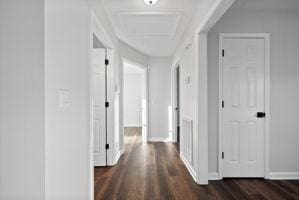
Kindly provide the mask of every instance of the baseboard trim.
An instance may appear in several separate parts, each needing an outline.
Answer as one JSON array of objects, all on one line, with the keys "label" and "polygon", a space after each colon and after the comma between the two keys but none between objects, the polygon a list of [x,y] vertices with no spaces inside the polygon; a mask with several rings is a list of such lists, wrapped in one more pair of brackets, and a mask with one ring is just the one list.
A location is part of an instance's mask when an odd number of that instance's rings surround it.
[{"label": "baseboard trim", "polygon": [[269,178],[271,179],[269,180],[299,180],[299,172],[270,172]]},{"label": "baseboard trim", "polygon": [[[299,172],[270,172],[269,177],[270,180],[299,180]],[[213,173],[209,173],[209,180],[221,180],[220,176],[219,178],[219,173],[217,172],[211,172]]]},{"label": "baseboard trim", "polygon": [[140,124],[127,124],[122,126],[125,128],[128,127],[128,128],[137,127],[135,128],[140,128],[143,126]]},{"label": "baseboard trim", "polygon": [[169,138],[148,138],[147,141],[150,142],[171,142],[173,141]]},{"label": "baseboard trim", "polygon": [[220,176],[219,178],[219,173],[215,172],[211,173],[209,173],[208,176],[208,180],[221,180]]},{"label": "baseboard trim", "polygon": [[182,161],[186,167],[188,171],[194,180],[196,183],[197,181],[197,177],[195,171],[191,165],[189,163],[185,157],[182,153],[180,153],[180,157]]},{"label": "baseboard trim", "polygon": [[116,165],[118,162],[120,158],[123,153],[120,151],[118,151],[118,152],[114,158],[112,165]]}]

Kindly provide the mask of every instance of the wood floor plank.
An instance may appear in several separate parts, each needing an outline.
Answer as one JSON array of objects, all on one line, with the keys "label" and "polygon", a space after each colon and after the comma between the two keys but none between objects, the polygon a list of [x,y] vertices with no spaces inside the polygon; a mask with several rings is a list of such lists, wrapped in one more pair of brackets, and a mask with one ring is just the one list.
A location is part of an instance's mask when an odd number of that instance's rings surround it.
[{"label": "wood floor plank", "polygon": [[271,181],[260,179],[226,179],[219,181],[210,181],[209,186],[200,186],[195,183],[180,158],[178,144],[170,143],[156,143],[150,142],[146,143],[142,143],[141,128],[125,128],[125,153],[120,159],[117,165],[113,167],[107,167],[95,168],[94,174],[95,192],[95,200],[169,200],[250,200],[299,200],[299,181]]}]

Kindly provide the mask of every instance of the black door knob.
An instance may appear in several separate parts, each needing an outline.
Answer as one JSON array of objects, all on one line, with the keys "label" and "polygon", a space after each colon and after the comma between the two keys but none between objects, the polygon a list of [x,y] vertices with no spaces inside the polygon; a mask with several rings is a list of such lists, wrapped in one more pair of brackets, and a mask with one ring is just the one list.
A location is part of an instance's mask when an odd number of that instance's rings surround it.
[{"label": "black door knob", "polygon": [[266,117],[266,113],[262,112],[258,112],[256,116],[258,117],[256,118],[265,118]]}]

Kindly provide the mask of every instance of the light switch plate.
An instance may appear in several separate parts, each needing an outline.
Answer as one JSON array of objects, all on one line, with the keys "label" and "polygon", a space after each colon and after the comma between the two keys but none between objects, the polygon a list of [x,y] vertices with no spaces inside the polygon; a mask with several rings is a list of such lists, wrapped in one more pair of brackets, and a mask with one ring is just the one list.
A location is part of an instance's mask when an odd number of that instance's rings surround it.
[{"label": "light switch plate", "polygon": [[66,108],[70,106],[71,102],[71,94],[70,90],[60,89],[58,92],[59,103],[59,107],[62,108]]}]

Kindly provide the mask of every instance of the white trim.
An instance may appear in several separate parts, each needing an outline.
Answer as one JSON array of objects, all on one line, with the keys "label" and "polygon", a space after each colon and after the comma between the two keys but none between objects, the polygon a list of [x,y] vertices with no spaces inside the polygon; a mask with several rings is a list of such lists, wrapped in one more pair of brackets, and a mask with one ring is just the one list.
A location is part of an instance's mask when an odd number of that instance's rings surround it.
[{"label": "white trim", "polygon": [[223,63],[222,58],[222,52],[223,46],[222,42],[224,38],[263,38],[265,41],[265,110],[266,114],[265,123],[265,128],[264,132],[265,136],[264,153],[264,178],[269,180],[269,158],[270,136],[270,79],[270,33],[220,33],[219,36],[219,84],[218,119],[218,165],[219,177],[221,178],[223,177],[222,172],[223,167],[222,166],[222,160],[221,155],[223,147],[223,136],[222,123],[223,119],[222,115],[223,111],[221,108],[223,93],[222,89],[223,83],[223,78],[222,76],[223,72],[222,67]]},{"label": "white trim", "polygon": [[142,124],[127,124],[123,125],[125,129],[127,127],[130,128],[131,127],[142,128]]},{"label": "white trim", "polygon": [[213,27],[221,18],[225,13],[233,4],[236,0],[217,0],[210,10],[207,14],[205,18],[203,23],[197,28],[197,33],[208,33]]},{"label": "white trim", "polygon": [[[270,172],[269,175],[269,179],[272,180],[299,180],[299,172]],[[213,173],[209,173],[209,180],[221,180],[222,178],[220,177],[218,172],[211,172]]]},{"label": "white trim", "polygon": [[299,180],[299,172],[270,172],[269,174],[269,178],[272,180]]},{"label": "white trim", "polygon": [[95,34],[96,36],[103,45],[105,47],[103,48],[114,49],[114,45],[112,41],[110,40],[109,35],[106,31],[103,25],[97,17],[93,9],[91,9],[91,18],[92,18],[91,22],[92,30],[92,34]]},{"label": "white trim", "polygon": [[202,33],[197,35],[196,40],[196,55],[197,76],[197,83],[198,87],[197,96],[198,101],[197,108],[197,124],[196,122],[198,132],[196,152],[198,152],[193,155],[197,155],[198,161],[197,176],[198,184],[203,185],[208,185],[208,85],[208,71],[207,38],[207,33]]},{"label": "white trim", "polygon": [[122,151],[118,151],[118,152],[114,158],[112,164],[112,166],[116,165],[118,162],[123,153]]},{"label": "white trim", "polygon": [[188,171],[194,180],[196,183],[197,181],[197,177],[195,171],[191,165],[189,163],[182,153],[180,153],[180,157],[183,162],[185,165]]},{"label": "white trim", "polygon": [[158,137],[160,138],[147,138],[147,141],[150,142],[172,142],[172,139],[170,138],[162,138]]},{"label": "white trim", "polygon": [[219,178],[219,173],[217,172],[211,172],[213,173],[209,173],[208,178],[209,176],[209,180],[221,180],[220,176]]}]

